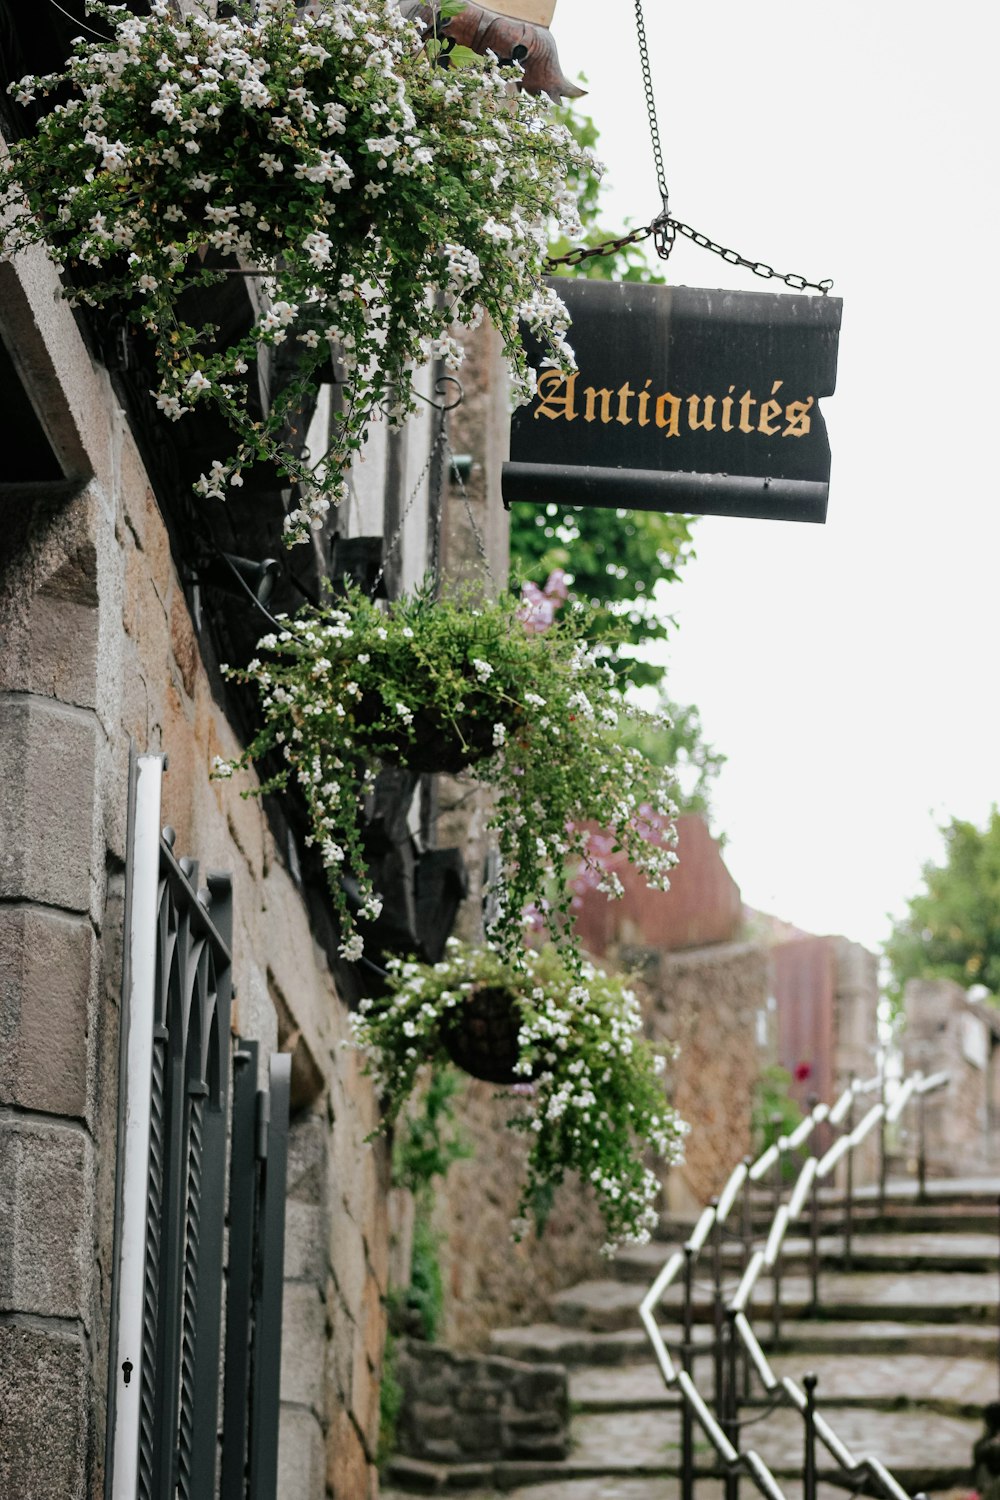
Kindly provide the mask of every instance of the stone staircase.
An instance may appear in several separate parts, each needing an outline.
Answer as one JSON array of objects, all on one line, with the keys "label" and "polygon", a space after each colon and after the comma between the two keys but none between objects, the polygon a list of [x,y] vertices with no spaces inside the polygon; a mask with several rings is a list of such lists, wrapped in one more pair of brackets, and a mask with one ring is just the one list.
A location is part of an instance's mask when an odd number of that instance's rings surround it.
[{"label": "stone staircase", "polygon": [[[782,1274],[781,1343],[771,1344],[772,1282],[760,1280],[750,1318],[779,1376],[817,1375],[817,1407],[856,1455],[878,1457],[911,1494],[970,1488],[972,1446],[982,1429],[980,1409],[998,1396],[998,1192],[1000,1181],[931,1184],[926,1203],[918,1203],[910,1185],[891,1190],[882,1216],[873,1201],[857,1210],[851,1271],[843,1269],[841,1237],[826,1232],[821,1239],[820,1311],[812,1308],[807,1240],[787,1239]],[[403,1492],[466,1492],[467,1500],[513,1491],[514,1500],[668,1500],[679,1495],[680,1416],[677,1394],[666,1389],[637,1316],[638,1303],[672,1248],[683,1241],[687,1226],[673,1223],[657,1243],[622,1252],[605,1279],[584,1282],[556,1296],[546,1324],[496,1331],[491,1352],[530,1362],[560,1362],[570,1370],[571,1452],[564,1462],[515,1462],[459,1468],[394,1461],[384,1500]],[[798,1413],[780,1409],[765,1416],[744,1439],[770,1466],[789,1500],[801,1495],[804,1426]],[[704,1395],[711,1390],[711,1290],[699,1284],[695,1296],[696,1342],[706,1346],[694,1374]],[[713,1452],[696,1427],[697,1500],[722,1500],[722,1483],[711,1476]],[[664,1336],[672,1347],[678,1341],[679,1289],[671,1289],[660,1312]],[[836,1470],[821,1447],[818,1457],[822,1490],[832,1497]],[[765,1415],[760,1402],[742,1412],[748,1423]],[[749,1480],[742,1479],[743,1494],[757,1493]]]}]

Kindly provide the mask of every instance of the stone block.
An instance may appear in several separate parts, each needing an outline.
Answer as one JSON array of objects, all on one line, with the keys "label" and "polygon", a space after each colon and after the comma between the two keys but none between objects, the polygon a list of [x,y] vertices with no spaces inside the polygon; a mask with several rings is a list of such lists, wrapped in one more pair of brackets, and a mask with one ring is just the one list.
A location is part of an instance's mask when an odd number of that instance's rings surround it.
[{"label": "stone block", "polygon": [[324,1439],[322,1429],[315,1415],[299,1408],[283,1405],[280,1412],[277,1493],[284,1500],[324,1500],[326,1487]]},{"label": "stone block", "polygon": [[171,653],[187,698],[193,698],[196,674],[200,665],[200,657],[193,628],[182,590],[175,586],[171,594],[169,618]]},{"label": "stone block", "polygon": [[[67,704],[88,708],[96,708],[98,623],[96,599],[76,597],[67,590],[80,582],[81,560],[73,557],[28,600],[22,600],[19,613],[0,630],[0,682],[6,690],[51,697]],[[93,548],[87,548],[92,562]]]},{"label": "stone block", "polygon": [[67,916],[44,907],[9,907],[0,912],[0,1103],[61,1115],[83,1117],[87,1111],[88,999],[91,985],[94,941],[89,919]]},{"label": "stone block", "polygon": [[0,1310],[89,1321],[87,1309],[92,1239],[93,1170],[89,1142],[81,1129],[12,1117],[0,1119]]},{"label": "stone block", "polygon": [[282,1399],[312,1409],[318,1416],[324,1408],[327,1315],[325,1305],[318,1291],[311,1284],[290,1282],[285,1284],[283,1296],[281,1388]]},{"label": "stone block", "polygon": [[326,1279],[326,1226],[325,1215],[321,1207],[289,1200],[286,1204],[285,1219],[285,1252],[284,1273],[286,1281],[307,1281],[322,1287]]},{"label": "stone block", "polygon": [[568,1387],[566,1369],[559,1364],[526,1369],[514,1377],[511,1386],[512,1395],[518,1406],[524,1410],[531,1411],[543,1407],[562,1412],[568,1409]]},{"label": "stone block", "polygon": [[76,1335],[13,1322],[0,1324],[0,1494],[14,1500],[50,1500],[54,1497],[83,1497],[86,1492],[86,1465],[88,1414],[87,1363],[83,1340]]},{"label": "stone block", "polygon": [[327,1484],[329,1496],[334,1500],[373,1500],[378,1492],[374,1467],[370,1464],[361,1440],[347,1412],[339,1409],[335,1414],[327,1435]]},{"label": "stone block", "polygon": [[95,769],[98,726],[96,718],[83,711],[61,707],[49,699],[16,697],[0,699],[0,785],[5,790],[0,802],[0,898],[10,900],[26,899],[79,912],[89,910],[94,814]]}]

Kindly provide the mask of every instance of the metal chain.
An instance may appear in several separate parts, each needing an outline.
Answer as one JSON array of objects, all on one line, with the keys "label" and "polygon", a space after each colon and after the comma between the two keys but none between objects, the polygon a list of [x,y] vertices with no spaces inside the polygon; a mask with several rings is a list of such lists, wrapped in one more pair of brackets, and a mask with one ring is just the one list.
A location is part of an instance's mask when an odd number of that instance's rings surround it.
[{"label": "metal chain", "polygon": [[636,26],[643,83],[658,187],[662,203],[662,218],[666,219],[668,211],[668,193],[662,149],[658,125],[655,100],[644,20],[642,0],[635,0]]},{"label": "metal chain", "polygon": [[444,431],[444,453],[449,462],[451,476],[458,487],[472,532],[476,548],[490,582],[496,589],[498,585],[491,567],[486,539],[476,519],[462,475],[455,461],[455,455],[452,449],[448,435]]},{"label": "metal chain", "polygon": [[559,265],[575,266],[593,257],[607,257],[631,245],[655,236],[657,253],[664,259],[668,257],[676,234],[681,234],[700,247],[718,255],[729,264],[740,266],[765,279],[777,279],[793,290],[815,290],[826,296],[835,283],[829,278],[818,281],[812,281],[798,273],[781,273],[764,261],[754,261],[712,240],[707,236],[669,215],[660,215],[649,224],[627,235],[590,247],[578,247],[563,256],[549,258],[546,263],[552,267]]},{"label": "metal chain", "polygon": [[816,290],[825,296],[833,287],[833,280],[811,281],[797,273],[781,273],[765,262],[753,261],[718,243],[669,214],[669,199],[662,148],[658,124],[642,1],[634,0],[639,54],[657,182],[662,204],[662,212],[647,226],[591,247],[580,246],[561,256],[547,258],[547,265],[575,267],[592,258],[611,256],[633,245],[654,237],[657,256],[668,259],[678,233],[731,264],[741,266],[766,279],[778,279],[793,290]]},{"label": "metal chain", "polygon": [[397,527],[392,537],[384,547],[381,565],[370,591],[370,597],[374,599],[378,589],[384,578],[391,559],[402,538],[407,519],[422,489],[439,449],[447,446],[446,421],[446,412],[442,409],[437,433],[430,447],[424,464],[418,476],[403,510]]}]

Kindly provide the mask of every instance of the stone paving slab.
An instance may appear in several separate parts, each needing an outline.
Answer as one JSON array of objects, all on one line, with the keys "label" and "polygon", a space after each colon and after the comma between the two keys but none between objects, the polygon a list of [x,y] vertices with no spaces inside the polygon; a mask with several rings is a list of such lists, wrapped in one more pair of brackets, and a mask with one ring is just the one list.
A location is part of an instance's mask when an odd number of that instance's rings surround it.
[{"label": "stone paving slab", "polygon": [[[662,1476],[641,1478],[601,1477],[547,1481],[500,1491],[494,1488],[463,1490],[464,1500],[680,1500],[680,1482],[677,1476]],[[724,1490],[721,1482],[713,1478],[700,1478],[696,1483],[695,1500],[724,1500]],[[848,1492],[832,1485],[820,1484],[817,1490],[817,1500],[846,1500]],[[787,1500],[802,1500],[802,1485],[790,1479],[781,1485]],[[412,1495],[412,1490],[388,1489],[383,1486],[380,1491],[381,1500],[401,1500]],[[747,1500],[758,1493],[748,1480],[741,1484],[741,1500]],[[928,1500],[966,1500],[966,1491],[950,1496],[929,1494]]]},{"label": "stone paving slab", "polygon": [[[961,1235],[926,1231],[910,1233],[855,1235],[852,1246],[852,1269],[858,1271],[950,1271],[954,1270],[997,1271],[1000,1266],[1000,1246],[997,1233],[972,1233]],[[615,1279],[650,1284],[662,1268],[671,1253],[684,1242],[675,1239],[628,1247],[620,1251],[612,1264]],[[784,1240],[783,1267],[801,1269],[811,1256],[811,1242],[807,1237],[796,1236]],[[819,1236],[818,1248],[822,1263],[828,1267],[843,1267],[844,1239],[840,1234]],[[722,1247],[725,1265],[742,1264],[744,1252],[741,1243],[729,1241]]]},{"label": "stone paving slab", "polygon": [[[944,1415],[917,1408],[890,1412],[824,1405],[823,1414],[837,1436],[857,1457],[876,1456],[898,1477],[919,1478],[921,1488],[933,1474],[939,1476],[939,1486],[960,1482],[970,1468],[973,1443],[982,1431],[981,1421]],[[579,1415],[571,1424],[572,1451],[566,1466],[624,1476],[630,1471],[651,1472],[675,1469],[679,1458],[680,1418],[676,1409]],[[803,1420],[797,1412],[780,1409],[744,1433],[743,1446],[754,1448],[777,1475],[800,1473],[803,1461]],[[696,1455],[707,1461],[711,1451],[702,1435],[696,1433]],[[823,1455],[820,1467],[830,1466]]]},{"label": "stone paving slab", "polygon": [[[811,1351],[851,1355],[859,1353],[905,1354],[997,1360],[998,1332],[992,1321],[976,1324],[895,1322],[885,1319],[851,1322],[794,1319],[782,1322],[781,1350],[796,1354],[800,1359]],[[541,1324],[496,1331],[490,1340],[493,1353],[534,1362],[558,1361],[571,1367],[586,1364],[615,1366],[649,1359],[649,1341],[636,1315],[633,1326],[618,1331],[598,1332],[570,1328],[554,1324]],[[757,1316],[756,1330],[765,1347],[769,1346],[770,1321]],[[708,1344],[713,1330],[703,1323],[694,1327],[695,1344]],[[676,1342],[679,1329],[663,1324],[661,1329],[669,1346]]]},{"label": "stone paving slab", "polygon": [[[818,1376],[817,1396],[821,1410],[827,1403],[897,1406],[902,1402],[924,1402],[938,1410],[954,1408],[953,1414],[976,1415],[986,1398],[984,1392],[996,1384],[996,1372],[992,1364],[980,1359],[945,1357],[933,1358],[912,1354],[891,1357],[861,1356],[848,1360],[836,1355],[773,1355],[770,1364],[779,1378],[790,1376],[800,1384],[806,1372]],[[577,1406],[588,1412],[673,1406],[679,1402],[677,1392],[667,1389],[657,1366],[651,1362],[610,1368],[584,1366],[570,1371],[570,1399]],[[760,1396],[759,1382],[751,1386],[755,1395]]]},{"label": "stone paving slab", "polygon": [[[877,1312],[898,1322],[916,1318],[926,1321],[974,1321],[985,1316],[996,1322],[1000,1283],[996,1274],[955,1270],[947,1274],[922,1273],[825,1272],[819,1281],[823,1317],[854,1320]],[[552,1298],[553,1319],[564,1326],[610,1331],[629,1327],[635,1319],[642,1293],[634,1284],[606,1279],[582,1282]],[[811,1285],[808,1277],[792,1274],[782,1277],[782,1306],[785,1316],[793,1320],[811,1305]],[[771,1281],[758,1281],[751,1302],[756,1315],[767,1317],[772,1303]],[[696,1285],[695,1312],[704,1315],[710,1304],[710,1288],[700,1279]],[[660,1305],[665,1309],[679,1310],[682,1291],[678,1284],[669,1288]]]}]

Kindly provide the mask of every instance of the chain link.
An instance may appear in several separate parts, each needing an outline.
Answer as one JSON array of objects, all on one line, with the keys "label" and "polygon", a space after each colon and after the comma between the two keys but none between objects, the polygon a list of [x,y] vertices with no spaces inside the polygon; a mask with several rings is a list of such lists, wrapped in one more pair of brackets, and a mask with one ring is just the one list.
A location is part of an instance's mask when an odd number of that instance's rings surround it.
[{"label": "chain link", "polygon": [[636,27],[643,83],[657,182],[662,204],[662,216],[666,218],[668,210],[668,193],[662,149],[658,125],[655,100],[645,27],[642,0],[635,0]]},{"label": "chain link", "polygon": [[628,234],[592,247],[580,246],[563,256],[549,258],[547,264],[553,267],[561,265],[576,266],[593,257],[608,257],[629,246],[654,237],[657,254],[664,259],[668,258],[677,234],[684,236],[700,247],[717,255],[727,263],[745,268],[764,279],[777,279],[793,290],[815,290],[826,296],[835,283],[829,278],[814,282],[799,273],[781,273],[766,262],[751,260],[711,239],[699,231],[669,215],[663,214],[647,225]]},{"label": "chain link", "polygon": [[825,296],[833,287],[833,280],[811,281],[798,273],[780,273],[764,261],[752,261],[669,215],[669,200],[661,142],[659,132],[644,18],[642,0],[634,0],[637,34],[641,68],[657,182],[662,202],[662,211],[649,225],[591,247],[580,246],[561,256],[549,257],[547,263],[550,267],[562,266],[575,267],[592,258],[611,256],[630,246],[653,237],[657,255],[665,261],[670,256],[677,233],[720,257],[729,264],[740,266],[765,279],[777,279],[793,290],[815,290]]}]

